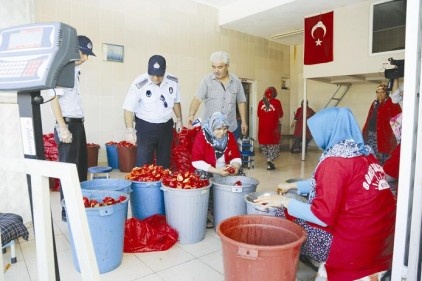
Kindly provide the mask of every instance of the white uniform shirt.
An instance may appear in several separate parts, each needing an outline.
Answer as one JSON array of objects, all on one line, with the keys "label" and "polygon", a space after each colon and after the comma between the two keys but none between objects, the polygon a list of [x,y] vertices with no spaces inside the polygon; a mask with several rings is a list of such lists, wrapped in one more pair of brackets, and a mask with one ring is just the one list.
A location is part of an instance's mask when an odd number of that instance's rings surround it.
[{"label": "white uniform shirt", "polygon": [[50,97],[51,96],[57,95],[63,117],[76,118],[83,118],[84,114],[82,104],[82,100],[80,94],[80,86],[79,81],[80,73],[80,68],[77,66],[75,66],[74,88],[66,88],[60,87],[53,89],[49,90]]},{"label": "white uniform shirt", "polygon": [[158,85],[154,84],[150,79],[149,75],[145,73],[136,78],[131,85],[123,104],[123,109],[130,111],[135,113],[136,117],[150,123],[164,123],[170,120],[173,114],[173,108],[175,103],[180,103],[180,91],[178,81],[178,79],[170,74],[166,73],[163,78],[163,81]]}]

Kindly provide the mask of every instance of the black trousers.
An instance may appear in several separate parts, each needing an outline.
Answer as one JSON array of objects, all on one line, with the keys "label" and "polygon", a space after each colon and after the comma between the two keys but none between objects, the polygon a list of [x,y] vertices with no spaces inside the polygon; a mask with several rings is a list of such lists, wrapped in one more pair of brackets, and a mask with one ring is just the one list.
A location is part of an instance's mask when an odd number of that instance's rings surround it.
[{"label": "black trousers", "polygon": [[136,166],[141,166],[145,164],[153,164],[154,154],[156,158],[156,165],[162,166],[164,169],[170,168],[171,148],[173,137],[173,127],[174,123],[172,118],[165,123],[150,123],[141,119],[136,118],[137,144],[137,157]]},{"label": "black trousers", "polygon": [[[87,159],[87,143],[85,130],[83,122],[68,122],[68,128],[72,135],[72,143],[64,143],[59,141],[58,135],[56,129],[54,130],[55,140],[58,146],[59,162],[72,163],[76,164],[78,174],[80,182],[87,180],[87,170],[88,166]],[[62,201],[63,195],[62,188],[60,188],[60,197]]]}]

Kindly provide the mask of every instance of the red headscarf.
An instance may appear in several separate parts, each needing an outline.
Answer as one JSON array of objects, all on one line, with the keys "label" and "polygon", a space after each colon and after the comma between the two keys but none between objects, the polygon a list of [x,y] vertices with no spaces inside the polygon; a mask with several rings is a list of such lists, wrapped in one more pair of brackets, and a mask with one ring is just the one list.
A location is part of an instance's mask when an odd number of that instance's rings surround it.
[{"label": "red headscarf", "polygon": [[275,87],[269,87],[265,90],[264,94],[264,97],[268,99],[266,100],[269,100],[276,97],[277,95],[277,91]]}]

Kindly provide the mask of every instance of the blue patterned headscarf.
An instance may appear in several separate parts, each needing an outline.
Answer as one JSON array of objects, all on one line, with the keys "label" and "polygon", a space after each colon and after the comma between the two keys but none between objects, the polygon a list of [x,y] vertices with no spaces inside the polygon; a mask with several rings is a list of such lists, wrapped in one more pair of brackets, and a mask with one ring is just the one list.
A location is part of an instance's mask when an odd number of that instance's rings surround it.
[{"label": "blue patterned headscarf", "polygon": [[224,127],[228,127],[227,117],[224,113],[218,112],[214,112],[203,125],[203,129],[207,140],[213,147],[216,153],[217,159],[222,156],[226,148],[228,140],[228,137],[226,133],[222,138],[219,139],[215,137],[213,131],[220,128]]},{"label": "blue patterned headscarf", "polygon": [[308,119],[308,125],[312,135],[317,145],[324,150],[314,171],[311,183],[311,189],[309,197],[309,202],[311,203],[315,196],[315,188],[316,184],[314,176],[315,172],[322,161],[329,157],[334,157],[351,158],[364,155],[368,155],[373,152],[369,146],[364,144],[364,141],[359,127],[350,109],[344,108],[333,107],[322,110]]},{"label": "blue patterned headscarf", "polygon": [[317,145],[325,151],[341,141],[348,140],[353,140],[359,148],[362,154],[368,155],[370,153],[365,146],[359,125],[357,124],[356,120],[349,108],[332,107],[323,110],[317,113],[308,120],[308,126]]}]

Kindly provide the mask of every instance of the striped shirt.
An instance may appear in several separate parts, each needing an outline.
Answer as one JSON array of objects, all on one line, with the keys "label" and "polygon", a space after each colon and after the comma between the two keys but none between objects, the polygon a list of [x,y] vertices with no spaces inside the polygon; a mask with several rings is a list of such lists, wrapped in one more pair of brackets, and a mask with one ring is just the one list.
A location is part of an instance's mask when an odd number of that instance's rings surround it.
[{"label": "striped shirt", "polygon": [[229,82],[226,88],[221,82],[220,83],[212,72],[204,77],[197,92],[196,97],[204,102],[205,109],[204,113],[203,120],[207,120],[212,113],[219,111],[226,114],[230,131],[234,132],[238,128],[236,117],[236,103],[246,103],[246,98],[242,84],[239,78],[229,72]]}]

